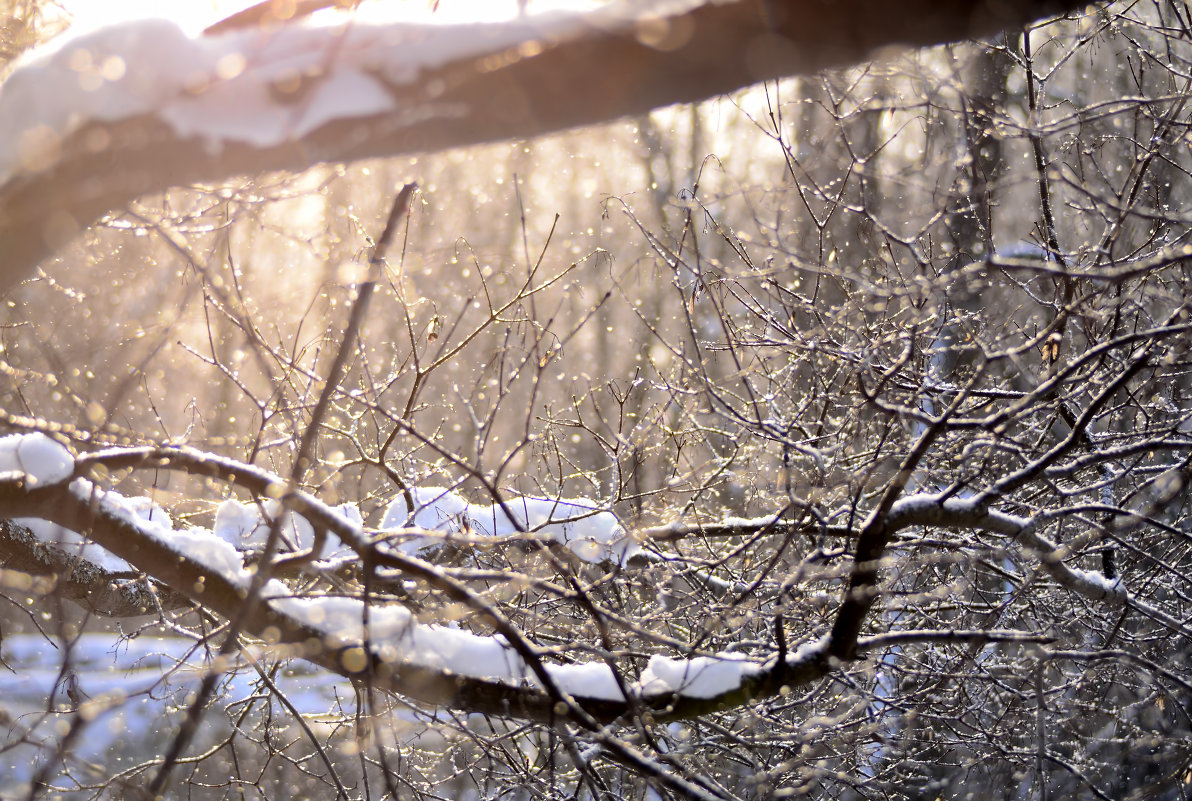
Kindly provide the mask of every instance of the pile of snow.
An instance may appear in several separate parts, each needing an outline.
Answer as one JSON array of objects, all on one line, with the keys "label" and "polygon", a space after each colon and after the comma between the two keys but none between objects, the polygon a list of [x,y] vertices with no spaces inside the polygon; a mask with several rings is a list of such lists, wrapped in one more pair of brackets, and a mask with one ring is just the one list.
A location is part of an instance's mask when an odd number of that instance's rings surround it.
[{"label": "pile of snow", "polygon": [[72,476],[75,466],[73,457],[66,448],[43,433],[16,434],[0,437],[0,473],[21,473],[26,486],[51,485],[65,481]]},{"label": "pile of snow", "polygon": [[149,499],[141,497],[126,498],[116,492],[98,490],[88,482],[79,480],[72,484],[72,489],[102,503],[105,509],[138,529],[144,535],[164,544],[169,548],[237,586],[248,588],[253,574],[245,568],[242,554],[229,544],[216,536],[208,529],[201,527],[176,528],[168,513]]},{"label": "pile of snow", "polygon": [[[87,725],[75,733],[70,757],[85,764],[137,764],[158,753],[162,743],[174,738],[181,713],[207,673],[204,645],[191,639],[145,635],[117,640],[113,634],[88,633],[68,642],[47,640],[43,635],[6,632],[0,651],[5,669],[0,670],[0,716],[8,733],[0,799],[29,797],[28,785],[48,752],[53,752],[65,729],[81,722],[74,710],[80,703]],[[337,720],[351,691],[345,692],[342,677],[295,663],[297,670],[287,669],[274,672],[273,682],[300,714],[315,723],[327,715]],[[257,672],[244,666],[223,676],[220,690],[228,701],[252,699],[259,710],[263,699]],[[49,797],[81,799],[95,796],[78,790],[71,777],[54,772]],[[203,723],[222,731],[221,716],[209,715]],[[71,670],[65,677],[59,671],[68,652]]]},{"label": "pile of snow", "polygon": [[[41,541],[58,547],[95,565],[108,572],[119,573],[134,570],[127,562],[75,532],[51,522],[35,518],[18,518],[14,522],[27,528]],[[110,509],[119,510],[120,517],[137,521],[138,529],[142,525],[149,526],[159,531],[173,531],[174,523],[167,511],[147,496],[125,497],[117,493],[102,493]],[[72,483],[72,489],[78,492],[100,493],[89,482],[79,479]],[[228,567],[227,554],[220,563]]]},{"label": "pile of snow", "polygon": [[[365,605],[360,599],[338,596],[295,595],[283,582],[271,580],[263,590],[263,594],[269,601],[271,607],[294,620],[323,633],[326,641],[334,647],[361,643],[365,640],[364,619]],[[371,604],[368,610],[368,639],[378,644],[409,634],[413,624],[412,614],[406,607],[394,604],[385,605]]]},{"label": "pile of snow", "polygon": [[[654,655],[638,680],[624,675],[619,683],[611,666],[601,661],[562,665],[548,664],[544,667],[550,679],[561,691],[576,697],[614,701],[625,701],[622,684],[632,697],[656,697],[676,694],[696,698],[712,698],[734,691],[748,678],[759,674],[764,668],[739,654],[724,653],[688,659],[674,659]],[[452,626],[411,623],[396,637],[387,642],[378,638],[373,641],[374,652],[380,657],[440,670],[453,674],[517,685],[528,684],[538,687],[541,683],[530,667],[501,635],[481,636]]]},{"label": "pile of snow", "polygon": [[[613,514],[587,499],[555,499],[513,495],[500,504],[487,505],[470,503],[453,491],[442,487],[412,488],[411,493],[416,508],[411,511],[403,494],[391,501],[384,515],[380,528],[389,530],[413,527],[473,537],[508,537],[523,533],[537,533],[567,548],[584,561],[595,563],[609,561],[622,564],[639,552],[640,547]],[[399,548],[413,556],[443,542],[440,538],[416,537],[402,543]]]},{"label": "pile of snow", "polygon": [[726,653],[711,657],[697,657],[685,660],[678,660],[657,656],[651,658],[639,682],[639,692],[644,695],[678,694],[698,698],[712,698],[736,689],[745,676],[758,673],[758,665],[747,661],[742,654]]},{"label": "pile of snow", "polygon": [[414,93],[417,102],[402,109],[392,87],[416,85],[423,73],[456,60],[508,53],[522,45],[530,52],[591,34],[592,26],[629,25],[628,13],[552,11],[497,23],[415,24],[336,14],[327,25],[311,19],[268,30],[251,29],[212,36],[195,36],[167,19],[142,19],[60,38],[26,56],[0,88],[0,184],[21,173],[33,174],[54,166],[66,138],[92,123],[115,123],[142,115],[153,115],[181,138],[199,138],[214,150],[231,141],[268,148],[304,136],[330,122],[397,112],[412,124],[434,117],[463,118],[468,111],[459,104],[435,103],[432,92]]},{"label": "pile of snow", "polygon": [[[221,503],[217,509],[213,532],[216,536],[240,550],[261,549],[266,542],[270,528],[283,512],[281,502],[270,498],[260,503],[245,504],[230,498]],[[305,517],[286,510],[280,522],[283,551],[307,550],[313,546],[315,537],[314,527]],[[356,503],[344,503],[334,508],[346,526],[358,529],[363,527],[363,518]],[[327,533],[322,550],[314,558],[327,558],[351,553],[333,533]]]}]

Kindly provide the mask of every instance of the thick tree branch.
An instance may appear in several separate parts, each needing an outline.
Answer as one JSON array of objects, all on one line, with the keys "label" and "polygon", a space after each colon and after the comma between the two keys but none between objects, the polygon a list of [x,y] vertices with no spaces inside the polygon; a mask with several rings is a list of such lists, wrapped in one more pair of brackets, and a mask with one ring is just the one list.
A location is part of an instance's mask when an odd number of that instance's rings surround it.
[{"label": "thick tree branch", "polygon": [[[4,154],[21,167],[0,180],[0,291],[10,289],[81,229],[140,195],[186,184],[269,170],[299,170],[321,162],[339,162],[528,137],[616,119],[673,103],[697,101],[769,79],[856,62],[889,45],[922,46],[983,35],[1083,5],[1072,0],[1016,0],[942,3],[920,0],[893,4],[875,0],[739,0],[701,5],[687,13],[664,18],[613,18],[604,13],[583,24],[529,23],[515,30],[493,26],[491,49],[433,62],[408,64],[409,76],[364,75],[390,95],[385,110],[377,113],[378,98],[340,112],[309,130],[300,125],[288,136],[259,144],[179,130],[155,110],[123,118],[111,113],[65,132],[34,116],[11,123],[6,148],[26,147],[29,152]],[[279,116],[301,111],[304,94],[335,75],[338,28],[328,28],[314,43],[304,84],[276,101]],[[229,34],[250,66],[287,29]],[[401,64],[401,48],[432,35],[396,25],[389,34],[380,31],[373,47],[395,49],[387,62]],[[9,98],[41,77],[18,68],[3,87]],[[136,53],[126,53],[128,74],[153,75],[158,65],[137,63]],[[178,86],[177,96],[213,91],[211,86]],[[18,103],[0,104],[7,115],[33,114]],[[270,90],[291,89],[284,81],[273,81]],[[463,34],[485,42],[474,26]]]},{"label": "thick tree branch", "polygon": [[33,576],[51,578],[53,594],[77,604],[95,614],[107,617],[134,617],[190,606],[188,599],[163,586],[157,586],[150,592],[143,579],[136,576],[114,574],[78,555],[40,540],[28,529],[10,520],[0,520],[0,567]]}]

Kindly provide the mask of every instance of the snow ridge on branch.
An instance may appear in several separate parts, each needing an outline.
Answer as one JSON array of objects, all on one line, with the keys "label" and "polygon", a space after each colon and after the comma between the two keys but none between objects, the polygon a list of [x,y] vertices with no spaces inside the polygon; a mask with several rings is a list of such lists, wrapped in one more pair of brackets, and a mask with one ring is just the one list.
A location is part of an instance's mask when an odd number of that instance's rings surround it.
[{"label": "snow ridge on branch", "polygon": [[18,175],[34,175],[53,165],[66,138],[92,123],[116,123],[146,114],[162,121],[181,139],[197,138],[213,153],[232,141],[263,148],[302,138],[328,122],[402,111],[414,119],[464,116],[457,104],[436,104],[431,93],[412,102],[399,99],[392,88],[413,85],[425,74],[448,63],[530,46],[540,48],[572,40],[593,27],[625,22],[625,16],[553,12],[535,15],[532,22],[516,20],[498,24],[437,24],[381,23],[355,17],[331,27],[305,22],[267,30],[238,31],[217,36],[192,36],[165,18],[137,20],[61,39],[31,54],[0,88],[0,185]]},{"label": "snow ridge on branch", "polygon": [[[603,662],[557,665],[532,664],[502,635],[481,636],[450,626],[417,623],[407,608],[396,604],[369,604],[357,598],[296,596],[285,583],[272,578],[262,590],[263,605],[245,631],[351,678],[371,670],[375,685],[429,703],[442,703],[467,709],[543,719],[555,713],[547,689],[603,720],[619,716],[629,704],[642,704],[681,715],[754,696],[771,675],[821,674],[823,643],[810,643],[789,656],[781,667],[747,660],[735,653],[677,659],[654,655],[637,679],[616,675],[612,666]],[[88,531],[90,538],[117,556],[223,616],[234,615],[253,577],[240,552],[218,532],[198,527],[176,528],[163,509],[144,510],[143,504],[78,477],[68,484],[30,486],[19,480],[0,483],[0,513],[48,519],[68,528]],[[356,550],[368,552],[372,544],[357,519],[325,507],[301,493],[303,511],[320,510],[319,521]],[[392,549],[378,547],[371,557],[378,564],[447,583],[435,566]],[[41,434],[9,437],[0,455],[28,451],[28,442],[53,441]],[[241,473],[264,479],[264,471],[240,465]],[[94,455],[79,460],[82,465],[99,463]],[[227,470],[231,461],[212,457]],[[106,464],[114,463],[114,453],[106,452]],[[143,449],[134,449],[135,458],[144,458]],[[554,685],[544,689],[542,675]],[[283,483],[275,476],[272,487]],[[485,603],[473,598],[478,609]]]}]

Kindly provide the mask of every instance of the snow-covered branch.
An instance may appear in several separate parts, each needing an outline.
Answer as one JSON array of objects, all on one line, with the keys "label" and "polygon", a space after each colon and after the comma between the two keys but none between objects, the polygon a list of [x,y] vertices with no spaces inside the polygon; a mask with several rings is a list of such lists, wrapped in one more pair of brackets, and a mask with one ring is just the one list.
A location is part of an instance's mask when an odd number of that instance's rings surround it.
[{"label": "snow-covered branch", "polygon": [[644,112],[663,105],[699,100],[761,81],[856,61],[889,44],[926,45],[992,32],[1079,5],[1069,0],[941,4],[922,0],[894,5],[866,0],[826,4],[809,0],[776,4],[753,0],[620,4],[589,13],[554,12],[497,24],[403,24],[355,18],[193,37],[165,20],[140,20],[54,43],[20,63],[0,88],[0,251],[5,253],[0,289],[12,287],[79,230],[139,195],[197,181],[214,181],[241,174],[528,137]]},{"label": "snow-covered branch", "polygon": [[[687,717],[738,704],[820,679],[833,669],[828,650],[844,647],[825,638],[810,641],[777,660],[752,661],[737,654],[711,654],[679,659],[654,656],[639,674],[607,661],[554,664],[513,629],[487,601],[471,593],[437,567],[412,555],[417,543],[395,543],[365,531],[358,515],[331,508],[302,492],[285,492],[285,481],[259,468],[178,446],[100,451],[76,458],[42,433],[0,439],[0,467],[7,467],[0,489],[0,515],[45,519],[79,533],[163,586],[221,616],[234,617],[240,608],[252,574],[233,542],[247,542],[284,511],[275,500],[263,510],[225,501],[212,529],[176,527],[162,509],[100,488],[79,476],[98,464],[110,469],[143,466],[183,470],[232,482],[268,498],[278,498],[309,527],[305,535],[297,528],[292,547],[311,548],[314,524],[323,528],[369,563],[413,575],[497,622],[498,634],[480,635],[449,626],[418,623],[404,605],[366,602],[356,597],[297,595],[282,581],[270,580],[244,632],[351,679],[369,675],[372,685],[425,703],[473,711],[543,720],[557,718],[559,696],[582,718],[608,722],[635,708],[648,708],[657,719]],[[1036,533],[1034,521],[982,508],[974,499],[918,493],[893,503],[884,521],[888,533],[920,525],[994,531],[1015,538],[1040,553],[1044,567],[1071,588],[1089,597],[1126,599],[1124,588],[1064,564],[1061,551]],[[472,507],[448,490],[418,492],[418,509],[408,510],[402,498],[386,514],[386,525],[494,532],[538,527],[573,549],[583,531],[602,530],[602,512],[573,502],[551,502],[563,523],[551,523],[551,512],[523,500],[511,507],[523,510],[527,518],[502,524],[496,507]],[[973,630],[966,632],[908,631],[857,639],[847,646],[850,653],[911,641],[1040,641],[1030,634]],[[622,548],[611,535],[584,546]]]},{"label": "snow-covered branch", "polygon": [[[31,530],[44,521],[30,520],[19,523],[12,520],[0,520],[0,550],[3,554],[2,567],[7,570],[17,571],[31,577],[31,588],[37,595],[51,593],[74,602],[93,613],[107,617],[134,617],[160,610],[167,611],[188,605],[189,601],[161,584],[151,590],[137,575],[131,575],[126,571],[113,570],[87,558],[82,552],[95,550],[81,542],[64,542],[56,537],[57,532],[44,532],[40,537]],[[45,587],[38,589],[37,580],[45,581]]]},{"label": "snow-covered branch", "polygon": [[1135,610],[1175,632],[1192,635],[1192,631],[1187,624],[1130,591],[1123,579],[1106,577],[1103,573],[1073,567],[1065,561],[1073,554],[1072,545],[1062,546],[1039,533],[1039,520],[1005,513],[986,507],[979,499],[947,497],[941,495],[923,494],[909,497],[896,504],[890,515],[890,523],[898,528],[917,526],[937,526],[995,532],[1021,543],[1036,555],[1042,568],[1059,584],[1069,590],[1089,599]]},{"label": "snow-covered branch", "polygon": [[[617,674],[608,662],[543,665],[539,658],[527,662],[524,641],[516,649],[506,635],[478,635],[448,626],[418,623],[403,605],[366,604],[359,598],[295,595],[285,583],[270,580],[243,631],[278,648],[352,679],[368,674],[371,685],[428,704],[469,711],[547,721],[567,716],[556,705],[561,694],[581,716],[606,723],[633,708],[650,708],[658,718],[692,716],[776,692],[781,685],[800,685],[820,677],[829,670],[821,642],[810,643],[786,657],[782,664],[754,662],[733,654],[674,659],[655,656],[637,677]],[[9,472],[0,487],[0,516],[42,518],[79,533],[157,581],[215,613],[231,619],[239,612],[252,575],[240,552],[213,531],[196,527],[176,528],[161,509],[149,508],[71,475],[96,459],[74,461],[65,449],[40,434],[10,437],[0,456],[21,451],[25,442],[36,446],[37,458]],[[356,522],[325,509],[323,521],[332,523],[335,534],[365,553],[377,565],[402,569],[425,580],[481,611],[488,607],[432,565],[392,549],[376,548]],[[234,472],[276,485],[281,481],[240,467]],[[320,508],[308,498],[303,510]],[[222,475],[230,475],[230,465],[222,464]]]}]

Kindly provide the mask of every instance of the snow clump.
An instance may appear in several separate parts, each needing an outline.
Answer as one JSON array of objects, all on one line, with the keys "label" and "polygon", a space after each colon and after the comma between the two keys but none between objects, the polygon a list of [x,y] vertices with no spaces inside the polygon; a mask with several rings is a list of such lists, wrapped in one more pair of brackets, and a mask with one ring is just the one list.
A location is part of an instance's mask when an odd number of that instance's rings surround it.
[{"label": "snow clump", "polygon": [[0,437],[0,473],[23,473],[26,486],[50,485],[64,482],[72,476],[75,468],[74,458],[66,448],[43,433],[35,432],[26,434],[16,434]]},{"label": "snow clump", "polygon": [[[584,561],[594,563],[609,561],[624,563],[642,550],[613,514],[589,499],[556,499],[521,496],[508,497],[501,503],[487,505],[470,503],[453,491],[442,487],[413,488],[410,493],[416,508],[411,512],[404,495],[400,495],[389,504],[380,527],[385,530],[413,527],[433,531],[484,538],[509,537],[524,533],[537,533],[567,548]],[[442,542],[441,538],[415,537],[404,542],[398,547],[404,552],[413,555]]]}]

